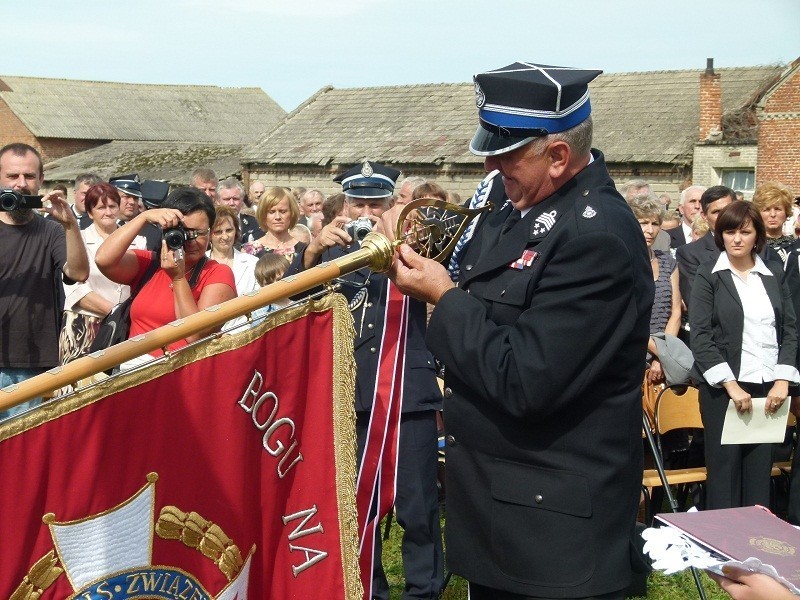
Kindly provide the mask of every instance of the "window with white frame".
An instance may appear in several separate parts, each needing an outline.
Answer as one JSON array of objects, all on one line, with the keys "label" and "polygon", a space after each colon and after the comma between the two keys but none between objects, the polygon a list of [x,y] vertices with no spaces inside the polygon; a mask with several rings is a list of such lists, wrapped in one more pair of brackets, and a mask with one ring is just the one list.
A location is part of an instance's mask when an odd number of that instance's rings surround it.
[{"label": "window with white frame", "polygon": [[722,169],[720,175],[720,184],[728,187],[736,191],[749,192],[754,192],[755,173],[754,169]]}]

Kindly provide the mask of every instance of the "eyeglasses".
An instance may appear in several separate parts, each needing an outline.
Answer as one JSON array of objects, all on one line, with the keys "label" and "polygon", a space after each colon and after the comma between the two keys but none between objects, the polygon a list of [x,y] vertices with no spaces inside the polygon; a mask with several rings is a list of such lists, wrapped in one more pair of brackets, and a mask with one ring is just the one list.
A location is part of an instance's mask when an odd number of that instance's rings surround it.
[{"label": "eyeglasses", "polygon": [[185,237],[187,241],[195,239],[202,236],[207,236],[210,232],[210,228],[204,230],[190,229],[184,229],[185,233]]}]

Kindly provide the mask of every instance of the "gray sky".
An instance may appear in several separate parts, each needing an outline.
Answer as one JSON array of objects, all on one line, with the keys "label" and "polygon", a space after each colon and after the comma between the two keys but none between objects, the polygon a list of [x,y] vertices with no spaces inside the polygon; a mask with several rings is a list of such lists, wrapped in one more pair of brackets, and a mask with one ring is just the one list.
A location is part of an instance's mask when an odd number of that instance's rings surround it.
[{"label": "gray sky", "polygon": [[716,67],[745,66],[789,62],[800,56],[800,0],[604,0],[437,0],[80,0],[4,0],[3,12],[4,32],[0,75],[34,76],[143,83],[200,84],[262,88],[289,111],[325,85],[353,87],[470,81],[475,72],[496,68],[518,60],[600,69],[611,72],[704,68],[706,57],[714,57]]}]

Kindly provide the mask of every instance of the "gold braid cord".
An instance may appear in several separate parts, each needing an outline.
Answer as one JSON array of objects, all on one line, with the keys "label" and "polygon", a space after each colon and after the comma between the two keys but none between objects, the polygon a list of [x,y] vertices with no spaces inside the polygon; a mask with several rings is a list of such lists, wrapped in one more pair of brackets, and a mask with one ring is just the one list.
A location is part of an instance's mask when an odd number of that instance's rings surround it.
[{"label": "gold braid cord", "polygon": [[195,512],[186,513],[174,506],[165,506],[161,511],[156,526],[156,532],[161,538],[179,540],[189,547],[197,549],[216,564],[229,581],[233,580],[242,567],[243,561],[240,550],[224,532],[219,526],[205,519]]},{"label": "gold braid cord", "polygon": [[49,586],[51,586],[64,570],[58,566],[58,561],[53,550],[51,550],[34,564],[27,575],[22,581],[15,591],[10,595],[10,600],[38,600]]}]

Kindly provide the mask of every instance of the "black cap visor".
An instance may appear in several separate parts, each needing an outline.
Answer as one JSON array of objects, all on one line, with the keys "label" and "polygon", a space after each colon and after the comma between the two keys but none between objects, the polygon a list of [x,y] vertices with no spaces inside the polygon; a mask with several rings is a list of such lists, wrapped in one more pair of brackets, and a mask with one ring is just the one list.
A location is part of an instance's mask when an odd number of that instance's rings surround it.
[{"label": "black cap visor", "polygon": [[527,144],[538,137],[543,137],[549,133],[544,129],[524,129],[499,127],[488,123],[480,118],[478,127],[470,144],[470,151],[474,154],[480,156],[491,156],[509,152]]}]

